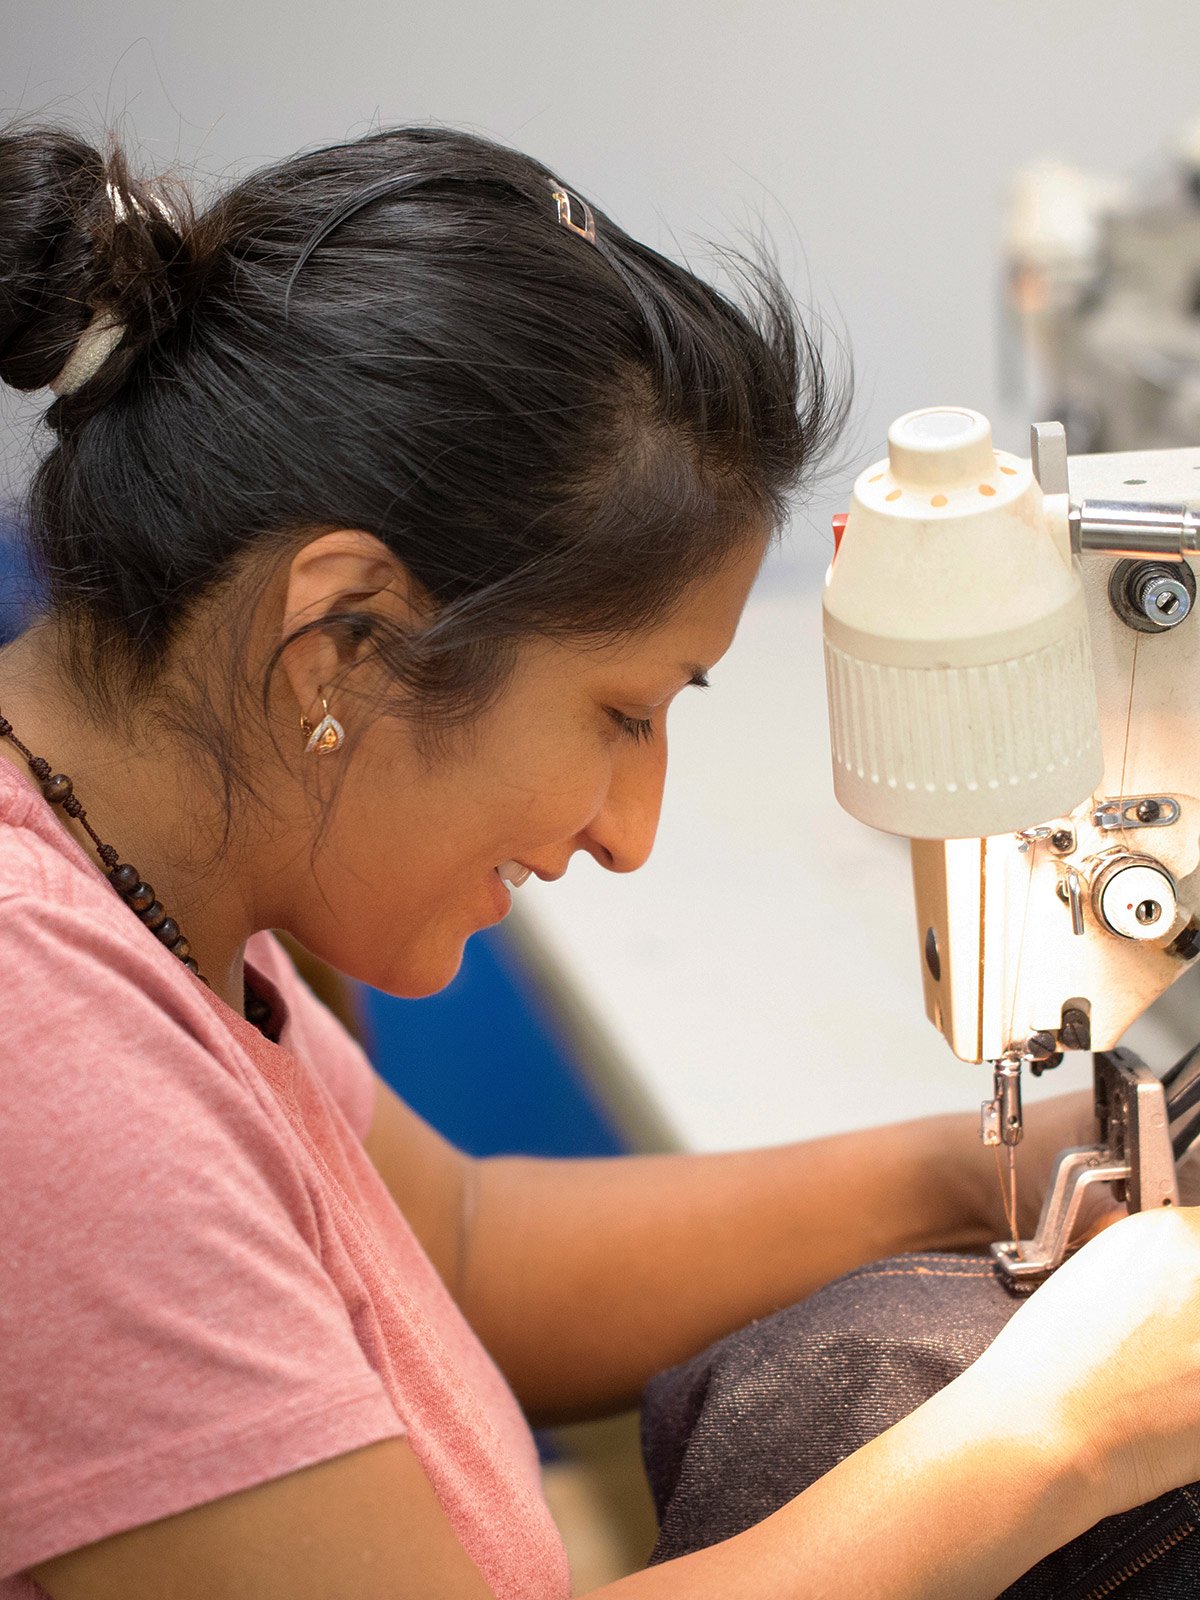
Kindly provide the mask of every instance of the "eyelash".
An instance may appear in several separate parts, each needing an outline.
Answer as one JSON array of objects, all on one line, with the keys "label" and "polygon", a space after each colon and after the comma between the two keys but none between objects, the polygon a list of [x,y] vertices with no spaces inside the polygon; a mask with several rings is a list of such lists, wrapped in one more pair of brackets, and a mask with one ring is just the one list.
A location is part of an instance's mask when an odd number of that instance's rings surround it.
[{"label": "eyelash", "polygon": [[613,708],[609,708],[609,714],[623,734],[639,743],[649,741],[653,736],[653,722],[649,719],[635,719]]}]

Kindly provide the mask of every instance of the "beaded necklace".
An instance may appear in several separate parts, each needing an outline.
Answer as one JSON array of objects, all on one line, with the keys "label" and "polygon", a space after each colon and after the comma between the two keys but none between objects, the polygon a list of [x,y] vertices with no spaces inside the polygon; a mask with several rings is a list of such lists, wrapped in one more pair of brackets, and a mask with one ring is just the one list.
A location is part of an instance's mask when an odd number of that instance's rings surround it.
[{"label": "beaded necklace", "polygon": [[[64,773],[53,773],[49,762],[33,753],[17,738],[9,721],[0,714],[0,737],[7,737],[23,756],[40,785],[44,798],[80,824],[92,840],[112,887],[142,922],[207,987],[212,988],[191,954],[190,945],[178,924],[157,900],[153,888],[131,863],[122,862],[116,847],[102,841],[87,819],[86,812],[75,794],[72,780]],[[244,991],[246,1019],[262,1031],[273,1010],[269,1003],[247,986]]]}]

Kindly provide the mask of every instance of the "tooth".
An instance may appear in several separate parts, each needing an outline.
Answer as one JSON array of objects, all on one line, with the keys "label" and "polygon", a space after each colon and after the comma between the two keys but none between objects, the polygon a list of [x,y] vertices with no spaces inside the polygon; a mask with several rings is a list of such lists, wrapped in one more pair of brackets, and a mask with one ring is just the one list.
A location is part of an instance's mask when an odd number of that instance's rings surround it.
[{"label": "tooth", "polygon": [[498,869],[500,878],[515,888],[523,884],[531,874],[531,870],[515,860],[504,861]]}]

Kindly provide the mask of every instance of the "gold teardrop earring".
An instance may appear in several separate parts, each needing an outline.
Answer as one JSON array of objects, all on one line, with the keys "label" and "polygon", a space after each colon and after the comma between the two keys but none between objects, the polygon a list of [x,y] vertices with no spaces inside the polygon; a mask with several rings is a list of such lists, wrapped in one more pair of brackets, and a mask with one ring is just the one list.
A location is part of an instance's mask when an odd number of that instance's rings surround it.
[{"label": "gold teardrop earring", "polygon": [[345,731],[341,723],[329,713],[328,702],[322,693],[321,698],[323,716],[314,728],[307,715],[300,716],[300,727],[307,740],[304,754],[332,754],[341,748],[345,740]]}]

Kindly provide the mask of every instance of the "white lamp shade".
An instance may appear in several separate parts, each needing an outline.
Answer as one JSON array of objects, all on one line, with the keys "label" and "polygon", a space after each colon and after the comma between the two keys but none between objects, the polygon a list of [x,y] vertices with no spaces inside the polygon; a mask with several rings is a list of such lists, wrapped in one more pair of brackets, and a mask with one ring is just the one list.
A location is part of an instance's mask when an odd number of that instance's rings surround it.
[{"label": "white lamp shade", "polygon": [[1063,517],[1052,515],[1027,461],[994,450],[987,418],[965,408],[935,407],[901,416],[889,432],[889,459],[867,468],[857,481],[839,551],[828,573],[824,601],[825,649],[835,790],[841,805],[875,828],[913,838],[979,837],[1036,826],[1067,814],[1101,782],[1102,762],[1086,608]]}]

